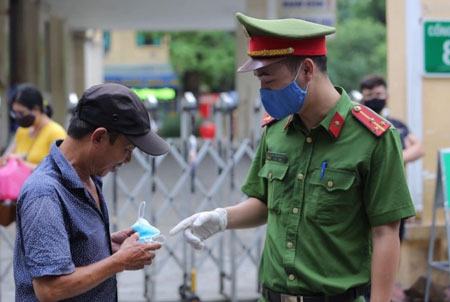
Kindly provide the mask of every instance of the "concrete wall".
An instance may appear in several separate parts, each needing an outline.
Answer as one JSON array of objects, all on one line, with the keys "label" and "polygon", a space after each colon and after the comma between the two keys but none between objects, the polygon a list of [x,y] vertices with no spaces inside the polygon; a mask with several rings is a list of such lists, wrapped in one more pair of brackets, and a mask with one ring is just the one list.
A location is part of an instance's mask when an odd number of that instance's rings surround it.
[{"label": "concrete wall", "polygon": [[69,67],[71,60],[71,52],[69,46],[71,36],[64,19],[51,15],[50,7],[43,1],[20,0],[14,1],[10,10],[11,22],[10,77],[8,86],[28,82],[37,85],[54,108],[54,119],[63,124],[66,113],[66,104],[68,92],[69,82],[74,78],[69,76]]},{"label": "concrete wall", "polygon": [[103,47],[102,30],[88,30],[86,33],[86,39],[84,45],[84,61],[83,63],[85,67],[84,76],[84,84],[86,88],[100,83],[104,81],[103,62],[104,58]]},{"label": "concrete wall", "polygon": [[[399,279],[405,286],[409,286],[421,275],[425,274],[427,265],[426,263],[428,247],[429,234],[436,181],[437,153],[439,149],[450,146],[450,120],[447,113],[450,109],[450,78],[435,78],[425,77],[420,69],[417,75],[411,74],[417,66],[422,66],[423,56],[410,57],[409,66],[407,57],[417,50],[421,54],[422,40],[422,32],[413,32],[412,37],[417,39],[415,46],[419,49],[409,48],[407,38],[408,26],[417,26],[416,22],[421,23],[425,19],[450,19],[450,4],[448,0],[387,0],[386,4],[387,8],[388,80],[390,98],[389,105],[392,115],[409,122],[411,128],[423,134],[423,140],[426,154],[423,160],[422,182],[423,188],[422,210],[418,214],[416,222],[409,224],[406,239],[402,246],[402,263],[400,269]],[[443,259],[446,253],[445,233],[441,229],[438,237],[436,259]],[[417,1],[418,20],[407,20],[407,5],[412,5]],[[448,278],[446,274],[434,273],[435,281],[443,284],[448,285]],[[421,107],[421,111],[417,118],[411,118],[414,110]],[[440,215],[438,221],[442,225],[444,216]],[[414,91],[419,91],[419,96],[414,95]],[[414,102],[417,96],[420,104]],[[413,80],[416,75],[417,82]],[[418,130],[417,125],[421,126]]]},{"label": "concrete wall", "polygon": [[[450,109],[450,77],[444,78],[438,78],[424,77],[422,83],[422,99],[423,117],[424,143],[426,147],[426,155],[424,161],[424,169],[427,175],[436,175],[437,159],[437,151],[441,148],[446,148],[450,147],[450,135],[448,129],[450,129],[450,120],[448,116]],[[450,20],[450,2],[446,0],[422,0],[422,9],[423,19],[431,19]],[[425,179],[425,196],[424,221],[431,221],[431,212],[434,193],[435,180],[432,176]]]},{"label": "concrete wall", "polygon": [[111,31],[111,40],[110,51],[105,56],[104,63],[108,65],[119,64],[167,64],[169,61],[169,41],[167,37],[163,38],[160,45],[146,45],[138,46],[136,40],[137,31]]}]

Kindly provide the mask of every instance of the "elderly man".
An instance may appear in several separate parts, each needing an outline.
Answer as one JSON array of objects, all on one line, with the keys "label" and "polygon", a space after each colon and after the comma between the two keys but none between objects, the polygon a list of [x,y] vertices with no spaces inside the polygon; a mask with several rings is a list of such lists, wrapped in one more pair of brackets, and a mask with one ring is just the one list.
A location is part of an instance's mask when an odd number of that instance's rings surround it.
[{"label": "elderly man", "polygon": [[415,214],[404,176],[402,154],[398,134],[389,123],[365,107],[352,103],[344,90],[333,86],[326,72],[326,45],[325,36],[334,32],[333,28],[296,19],[266,20],[252,18],[239,13],[237,17],[250,37],[248,53],[251,58],[238,71],[252,71],[261,83],[261,100],[268,114],[263,121],[264,131],[245,183],[242,189],[250,198],[236,205],[195,214],[181,222],[171,230],[171,234],[184,230],[185,237],[194,247],[201,248],[205,239],[224,229],[252,227],[267,223],[267,234],[260,267],[260,278],[263,290],[263,299],[269,301],[363,301],[367,290],[371,285],[371,301],[389,301],[399,258],[398,226],[401,219]]},{"label": "elderly man", "polygon": [[17,206],[17,234],[14,255],[14,274],[16,286],[16,301],[57,301],[61,300],[76,301],[117,301],[117,287],[115,275],[125,270],[136,270],[150,264],[155,255],[153,251],[159,249],[161,245],[154,243],[140,243],[137,236],[130,229],[110,234],[108,211],[102,191],[102,183],[100,178],[130,160],[132,151],[136,147],[151,155],[160,155],[168,152],[168,144],[151,131],[148,113],[138,97],[127,87],[116,84],[101,84],[88,88],[81,98],[69,126],[67,138],[53,145],[50,153],[29,178],[22,189]]}]

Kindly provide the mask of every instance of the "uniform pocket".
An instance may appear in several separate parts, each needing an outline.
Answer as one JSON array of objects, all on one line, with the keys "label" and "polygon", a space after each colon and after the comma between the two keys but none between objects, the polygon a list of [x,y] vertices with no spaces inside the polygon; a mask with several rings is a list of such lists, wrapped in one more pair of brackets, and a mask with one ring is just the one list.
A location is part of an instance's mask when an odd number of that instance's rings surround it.
[{"label": "uniform pocket", "polygon": [[355,173],[345,170],[331,169],[327,169],[321,178],[319,168],[312,173],[310,180],[310,184],[312,185],[312,191],[311,200],[309,200],[310,216],[314,217],[315,220],[323,224],[334,224],[344,220],[348,209],[354,207],[359,200],[357,186],[358,188],[358,180]]},{"label": "uniform pocket", "polygon": [[286,186],[284,182],[289,166],[287,163],[282,163],[274,161],[266,161],[264,165],[259,172],[257,176],[267,179],[268,187],[268,196],[267,205],[269,210],[279,209],[279,205],[283,196],[283,192],[285,191],[285,186]]}]

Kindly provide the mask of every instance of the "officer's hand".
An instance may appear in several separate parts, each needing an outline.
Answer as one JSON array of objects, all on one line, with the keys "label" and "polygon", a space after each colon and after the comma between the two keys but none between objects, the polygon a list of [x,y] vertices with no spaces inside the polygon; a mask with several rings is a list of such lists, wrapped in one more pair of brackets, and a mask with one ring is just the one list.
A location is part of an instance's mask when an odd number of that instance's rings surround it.
[{"label": "officer's hand", "polygon": [[212,211],[201,212],[193,215],[185,219],[179,223],[171,230],[170,229],[169,235],[173,235],[183,230],[185,238],[195,249],[202,249],[204,245],[203,241],[218,232],[225,230],[227,223],[227,213],[226,209],[222,208],[218,208]]},{"label": "officer's hand", "polygon": [[131,234],[131,236],[124,240],[119,249],[113,256],[118,262],[121,266],[123,270],[135,270],[142,269],[146,265],[150,265],[155,255],[153,251],[158,249],[162,246],[158,243],[141,243],[138,241],[139,237],[138,233]]}]

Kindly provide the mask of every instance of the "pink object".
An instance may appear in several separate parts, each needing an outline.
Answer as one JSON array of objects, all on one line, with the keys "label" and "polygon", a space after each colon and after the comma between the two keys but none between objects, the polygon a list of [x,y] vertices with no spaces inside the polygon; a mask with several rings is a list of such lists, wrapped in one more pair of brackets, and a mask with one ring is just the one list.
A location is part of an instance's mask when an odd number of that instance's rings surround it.
[{"label": "pink object", "polygon": [[7,162],[4,166],[0,167],[0,201],[5,200],[15,200],[18,198],[20,190],[23,184],[27,178],[31,173],[31,169],[19,160],[12,158],[7,160]]}]

